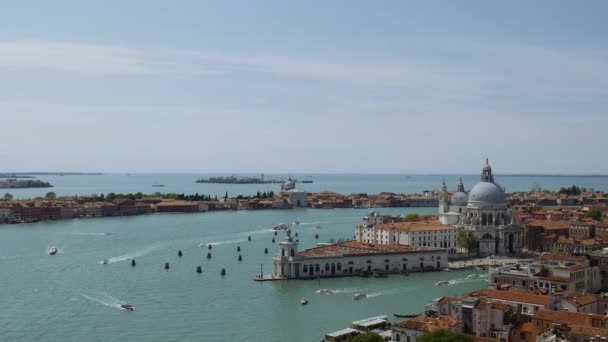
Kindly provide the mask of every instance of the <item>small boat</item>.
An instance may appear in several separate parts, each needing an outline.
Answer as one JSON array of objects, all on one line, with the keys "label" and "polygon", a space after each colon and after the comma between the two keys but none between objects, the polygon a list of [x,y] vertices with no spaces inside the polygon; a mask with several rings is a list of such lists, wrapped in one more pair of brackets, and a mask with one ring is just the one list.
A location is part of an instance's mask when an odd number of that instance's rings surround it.
[{"label": "small boat", "polygon": [[449,268],[445,268],[441,271],[447,272],[451,272],[452,270]]},{"label": "small boat", "polygon": [[444,286],[449,285],[449,281],[440,281],[435,284],[438,286]]},{"label": "small boat", "polygon": [[280,223],[282,224],[275,225],[273,228],[273,230],[277,231],[281,230],[285,230],[289,228],[288,227],[286,224]]},{"label": "small boat", "polygon": [[362,293],[356,293],[358,294],[354,294],[353,297],[354,300],[359,300],[365,298],[367,298],[367,295]]},{"label": "small boat", "polygon": [[49,254],[52,255],[53,255],[57,254],[58,250],[56,247],[51,247],[49,250]]},{"label": "small boat", "polygon": [[295,221],[294,220],[293,225],[300,225],[300,222],[299,221]]},{"label": "small boat", "polygon": [[392,314],[396,317],[405,318],[413,318],[418,316],[422,314],[421,313],[417,313],[403,314],[399,314],[396,313]]},{"label": "small boat", "polygon": [[315,229],[320,229],[321,227],[320,226],[316,226]]},{"label": "small boat", "polygon": [[162,184],[153,184],[152,187],[163,187],[166,185]]},{"label": "small boat", "polygon": [[205,247],[209,244],[207,243],[201,243],[200,242],[199,247]]},{"label": "small boat", "polygon": [[101,262],[104,264],[109,264],[111,261],[109,259],[105,259]]},{"label": "small boat", "polygon": [[300,304],[304,305],[308,304],[309,301],[306,299],[301,299],[300,302]]},{"label": "small boat", "polygon": [[315,292],[317,294],[323,295],[332,294],[334,293],[334,291],[327,289],[320,289]]},{"label": "small boat", "polygon": [[125,310],[130,311],[134,311],[135,309],[136,308],[132,305],[128,304],[121,304],[120,307]]}]

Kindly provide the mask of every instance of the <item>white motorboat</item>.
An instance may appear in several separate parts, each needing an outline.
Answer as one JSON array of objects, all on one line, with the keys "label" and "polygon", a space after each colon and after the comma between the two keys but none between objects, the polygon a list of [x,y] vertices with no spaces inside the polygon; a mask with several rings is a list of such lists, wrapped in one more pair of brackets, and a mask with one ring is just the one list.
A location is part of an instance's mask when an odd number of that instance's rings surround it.
[{"label": "white motorboat", "polygon": [[273,227],[273,230],[277,231],[281,230],[285,230],[289,228],[288,225],[287,225],[283,223],[279,224],[278,224]]},{"label": "white motorboat", "polygon": [[109,259],[105,259],[101,262],[104,264],[109,264],[111,261]]},{"label": "white motorboat", "polygon": [[444,286],[449,285],[449,281],[440,281],[435,284],[438,286]]},{"label": "white motorboat", "polygon": [[300,304],[304,305],[308,304],[309,301],[306,299],[304,298],[300,300]]},{"label": "white motorboat", "polygon": [[367,298],[367,295],[362,293],[356,293],[358,294],[354,294],[353,297],[354,300],[359,300],[365,298]]},{"label": "white motorboat", "polygon": [[54,255],[58,253],[58,249],[55,247],[51,247],[49,250],[49,254],[52,255]]},{"label": "white motorboat", "polygon": [[121,308],[128,311],[134,311],[135,309],[136,308],[132,305],[128,304],[121,304]]},{"label": "white motorboat", "polygon": [[335,292],[329,289],[320,289],[315,292],[317,294],[323,295],[332,294]]}]

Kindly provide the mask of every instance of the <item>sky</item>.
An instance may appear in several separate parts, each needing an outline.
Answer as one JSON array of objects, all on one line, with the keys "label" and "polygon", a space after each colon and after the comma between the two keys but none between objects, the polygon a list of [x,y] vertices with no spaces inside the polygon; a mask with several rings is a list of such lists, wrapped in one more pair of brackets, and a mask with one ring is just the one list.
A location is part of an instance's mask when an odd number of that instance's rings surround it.
[{"label": "sky", "polygon": [[0,171],[178,172],[437,173],[477,173],[487,157],[496,173],[608,174],[606,129],[608,125],[608,1],[204,1],[1,1],[0,22]]}]

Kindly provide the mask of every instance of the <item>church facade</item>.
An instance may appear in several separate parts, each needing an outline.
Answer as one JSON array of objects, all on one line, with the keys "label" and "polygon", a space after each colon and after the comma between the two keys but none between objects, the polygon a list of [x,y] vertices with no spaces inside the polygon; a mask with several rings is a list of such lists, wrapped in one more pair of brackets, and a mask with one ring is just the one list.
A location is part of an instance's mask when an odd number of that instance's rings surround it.
[{"label": "church facade", "polygon": [[461,180],[456,191],[450,196],[445,183],[443,184],[439,202],[439,217],[442,224],[453,225],[457,228],[461,228],[472,233],[479,243],[478,247],[472,254],[482,257],[493,255],[508,255],[519,254],[522,250],[523,227],[514,223],[512,214],[508,207],[505,191],[499,185],[495,183],[491,168],[487,161],[481,172],[480,182],[473,187],[468,194],[464,189],[464,185]]}]

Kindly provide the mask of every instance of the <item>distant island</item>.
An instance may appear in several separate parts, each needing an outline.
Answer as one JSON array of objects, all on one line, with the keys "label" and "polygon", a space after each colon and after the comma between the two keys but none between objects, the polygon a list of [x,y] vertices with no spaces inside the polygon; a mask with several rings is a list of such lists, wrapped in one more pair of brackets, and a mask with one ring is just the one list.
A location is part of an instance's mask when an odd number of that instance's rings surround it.
[{"label": "distant island", "polygon": [[196,183],[204,183],[227,184],[265,184],[274,183],[276,184],[285,182],[280,180],[266,180],[262,178],[251,177],[247,177],[241,178],[233,176],[228,176],[226,177],[210,177],[207,179],[202,179],[196,180]]},{"label": "distant island", "polygon": [[26,180],[8,179],[0,180],[0,188],[43,188],[54,187],[50,183],[38,180]]},{"label": "distant island", "polygon": [[99,173],[91,172],[93,173],[73,172],[4,172],[0,174],[0,178],[36,178],[35,176],[63,176],[84,175],[103,175],[103,173]]}]

